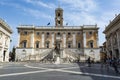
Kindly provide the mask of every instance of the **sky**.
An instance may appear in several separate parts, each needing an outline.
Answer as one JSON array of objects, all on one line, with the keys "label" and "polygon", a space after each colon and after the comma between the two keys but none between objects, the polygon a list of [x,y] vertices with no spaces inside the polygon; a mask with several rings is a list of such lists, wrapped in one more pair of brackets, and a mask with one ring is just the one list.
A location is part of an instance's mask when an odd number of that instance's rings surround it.
[{"label": "sky", "polygon": [[17,28],[20,25],[30,25],[43,26],[47,26],[47,25],[50,21],[50,26],[54,26],[55,25],[54,21],[55,17],[55,10],[59,5],[64,11],[63,15],[64,21],[64,26],[67,22],[68,24],[68,26],[76,26],[89,25],[93,25],[97,24],[97,25],[99,28],[99,45],[101,46],[105,40],[105,35],[103,34],[103,30],[104,32],[106,26],[109,24],[110,20],[112,21],[115,17],[115,13],[116,14],[118,15],[120,12],[120,0],[0,0],[0,18],[1,18],[6,21],[13,31],[13,35],[12,33],[11,38],[12,41],[10,46],[10,50],[11,50],[13,46],[17,46],[18,37]]}]

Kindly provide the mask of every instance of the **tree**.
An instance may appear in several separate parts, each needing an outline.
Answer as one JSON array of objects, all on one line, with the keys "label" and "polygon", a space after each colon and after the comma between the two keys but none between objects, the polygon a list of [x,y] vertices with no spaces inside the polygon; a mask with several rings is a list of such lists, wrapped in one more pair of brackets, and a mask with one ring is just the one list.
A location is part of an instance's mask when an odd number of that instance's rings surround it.
[{"label": "tree", "polygon": [[16,49],[17,48],[13,47],[12,52],[9,53],[9,61],[15,62],[13,61],[15,61],[15,57],[16,53],[15,54]]}]

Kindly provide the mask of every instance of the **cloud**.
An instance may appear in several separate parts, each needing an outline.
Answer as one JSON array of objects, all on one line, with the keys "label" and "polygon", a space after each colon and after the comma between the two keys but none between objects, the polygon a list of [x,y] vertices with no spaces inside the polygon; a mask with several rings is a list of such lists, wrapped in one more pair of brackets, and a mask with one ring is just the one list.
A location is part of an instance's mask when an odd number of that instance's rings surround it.
[{"label": "cloud", "polygon": [[27,13],[28,13],[36,18],[42,18],[40,17],[50,19],[53,17],[45,13],[38,10],[33,9],[29,8],[21,8]]},{"label": "cloud", "polygon": [[62,4],[68,5],[68,8],[72,10],[77,9],[81,11],[87,11],[96,10],[97,6],[95,1],[93,0],[68,0],[70,1],[64,0],[57,0]]},{"label": "cloud", "polygon": [[[30,14],[32,16],[38,19],[41,18],[51,19],[53,17],[45,13],[45,12],[42,12],[43,11],[37,10],[38,9],[28,8],[24,6],[17,3],[10,3],[10,4],[8,2],[0,2],[1,5],[5,5],[6,6],[7,5],[7,6],[10,6],[21,10],[24,11],[24,14],[26,13],[26,14]],[[27,0],[27,1],[30,1],[30,0]],[[23,12],[22,13],[23,13]]]},{"label": "cloud", "polygon": [[43,2],[40,0],[24,0],[28,3],[32,3],[30,4],[41,6],[47,8],[53,9],[57,6],[53,5],[55,4],[49,3],[48,4]]}]

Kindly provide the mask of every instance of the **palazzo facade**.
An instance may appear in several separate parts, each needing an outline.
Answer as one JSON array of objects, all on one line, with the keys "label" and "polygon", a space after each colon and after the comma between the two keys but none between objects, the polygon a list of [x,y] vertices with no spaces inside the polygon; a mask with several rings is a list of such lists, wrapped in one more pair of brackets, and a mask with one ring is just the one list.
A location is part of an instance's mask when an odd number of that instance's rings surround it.
[{"label": "palazzo facade", "polygon": [[103,33],[105,34],[106,38],[106,48],[107,54],[108,56],[114,58],[112,57],[116,57],[118,60],[120,57],[120,14],[116,16],[113,20],[114,21],[109,22],[111,23],[109,24],[108,25],[105,29]]},{"label": "palazzo facade", "polygon": [[10,40],[12,39],[10,39],[12,32],[12,30],[11,30],[9,25],[2,19],[0,19],[0,62],[8,62],[9,60],[9,54]]},{"label": "palazzo facade", "polygon": [[[32,57],[32,60],[37,59],[35,60],[40,60],[40,58],[42,58],[49,54],[53,50],[54,50],[56,46],[59,48],[61,56],[61,58],[68,58],[66,57],[74,58],[76,54],[81,60],[84,59],[86,58],[84,57],[89,57],[89,56],[95,60],[97,60],[96,61],[100,59],[99,51],[98,38],[98,29],[97,25],[92,25],[74,26],[64,26],[63,23],[63,9],[61,8],[57,8],[55,11],[55,26],[43,26],[25,25],[20,25],[17,27],[19,36],[18,39],[18,45],[16,49],[16,54],[17,52],[16,59],[19,60],[25,60],[25,58],[30,60],[31,55]],[[35,58],[33,58],[34,55]]]}]

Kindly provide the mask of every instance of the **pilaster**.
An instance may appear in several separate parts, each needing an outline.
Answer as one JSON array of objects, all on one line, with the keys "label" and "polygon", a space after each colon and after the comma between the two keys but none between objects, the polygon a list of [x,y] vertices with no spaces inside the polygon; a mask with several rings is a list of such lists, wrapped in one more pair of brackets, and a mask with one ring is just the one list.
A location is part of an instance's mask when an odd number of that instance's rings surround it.
[{"label": "pilaster", "polygon": [[34,31],[32,31],[31,38],[31,47],[34,48]]},{"label": "pilaster", "polygon": [[54,47],[54,33],[52,33],[52,43],[51,44],[53,49]]},{"label": "pilaster", "polygon": [[44,48],[44,44],[45,38],[44,40],[45,37],[43,32],[42,34],[42,48]]},{"label": "pilaster", "polygon": [[86,48],[86,32],[83,32],[83,36],[84,48]]},{"label": "pilaster", "polygon": [[76,48],[76,35],[77,34],[73,33],[73,48]]},{"label": "pilaster", "polygon": [[20,32],[18,32],[18,40],[17,47],[19,47],[20,39]]},{"label": "pilaster", "polygon": [[63,44],[64,46],[62,47],[66,48],[66,33],[64,33],[63,36]]}]

